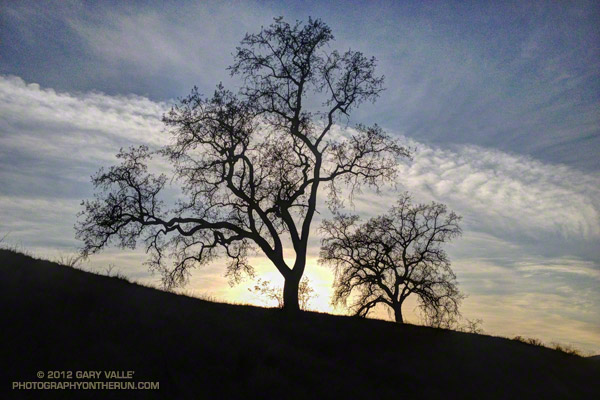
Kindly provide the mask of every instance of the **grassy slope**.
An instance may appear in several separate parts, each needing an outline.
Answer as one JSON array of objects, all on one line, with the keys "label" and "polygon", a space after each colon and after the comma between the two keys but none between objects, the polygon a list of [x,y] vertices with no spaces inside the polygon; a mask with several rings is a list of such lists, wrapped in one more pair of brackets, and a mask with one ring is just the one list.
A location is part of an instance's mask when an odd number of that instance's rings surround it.
[{"label": "grassy slope", "polygon": [[0,249],[0,306],[2,319],[0,360],[3,379],[0,398],[13,380],[35,380],[37,370],[134,370],[137,381],[160,381],[160,391],[46,392],[7,392],[11,396],[73,398],[85,395],[106,398],[332,398],[388,398],[405,395],[416,398],[600,398],[600,363],[550,350],[500,338],[412,326],[399,326],[387,322],[309,313],[290,319],[277,310],[213,303],[162,292],[117,279],[92,274]]}]

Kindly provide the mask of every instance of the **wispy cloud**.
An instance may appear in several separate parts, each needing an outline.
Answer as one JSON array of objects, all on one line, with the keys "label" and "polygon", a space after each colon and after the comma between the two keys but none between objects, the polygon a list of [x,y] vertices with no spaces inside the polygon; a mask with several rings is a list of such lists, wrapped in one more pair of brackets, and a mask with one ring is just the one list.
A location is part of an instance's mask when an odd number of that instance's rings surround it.
[{"label": "wispy cloud", "polygon": [[[549,165],[529,158],[474,146],[455,146],[452,150],[421,146],[413,162],[403,167],[404,183],[411,189],[437,199],[442,199],[465,216],[465,222],[471,230],[487,233],[512,242],[537,246],[536,240],[540,240],[538,248],[542,252],[541,246],[553,247],[565,243],[575,245],[579,252],[581,245],[588,245],[590,253],[598,259],[598,249],[593,247],[600,237],[600,177],[559,165]],[[553,250],[564,251],[563,247]]]},{"label": "wispy cloud", "polygon": [[[531,158],[471,145],[458,145],[442,148],[405,139],[417,149],[414,160],[401,167],[400,183],[421,201],[438,200],[464,216],[464,236],[448,248],[462,288],[470,296],[465,303],[465,314],[470,317],[482,317],[489,333],[510,335],[523,334],[538,336],[544,340],[571,341],[590,350],[599,350],[600,292],[598,288],[600,269],[599,241],[600,233],[600,177],[564,166],[542,163]],[[142,144],[157,146],[168,141],[159,118],[169,105],[138,96],[110,96],[99,93],[63,93],[24,82],[19,77],[1,76],[0,81],[0,211],[1,229],[11,231],[10,240],[43,255],[76,248],[72,230],[79,201],[92,195],[88,178],[98,167],[112,164],[118,147]],[[219,295],[223,298],[253,300],[244,296],[245,286],[229,289],[218,263],[197,271],[192,281],[192,289]],[[93,259],[94,266],[115,262],[130,275],[149,280],[142,252],[126,253],[112,250]],[[356,198],[356,211],[366,217],[385,211],[394,200],[395,192],[385,191],[378,195],[366,192]],[[310,249],[309,274],[315,285],[325,293],[332,280],[331,270],[315,265],[319,239],[315,236]],[[256,258],[259,272],[278,284],[277,274],[267,261]],[[327,308],[328,296],[321,294],[317,306],[322,309]]]},{"label": "wispy cloud", "polygon": [[16,243],[22,243],[33,250],[74,249],[77,245],[73,237],[72,229],[80,200],[91,195],[90,177],[100,166],[114,163],[115,149],[145,143],[154,146],[165,142],[160,117],[167,106],[138,96],[108,96],[98,93],[73,94],[57,92],[51,89],[40,88],[38,84],[28,84],[18,77],[0,75],[0,182],[1,192],[0,199],[1,230],[12,232],[10,236]]},{"label": "wispy cloud", "polygon": [[597,29],[600,18],[600,6],[594,1],[574,1],[566,5],[523,2],[509,6],[503,3],[490,3],[473,7],[461,4],[414,5],[410,2],[383,2],[379,7],[365,4],[343,5],[313,1],[280,4],[260,2],[185,2],[170,4],[135,6],[128,3],[111,4],[70,1],[48,5],[26,2],[5,3],[0,18],[4,28],[0,51],[4,55],[0,73],[13,74],[62,90],[100,90],[112,94],[134,93],[161,100],[185,95],[194,84],[207,94],[220,81],[236,86],[225,70],[232,60],[231,54],[243,35],[271,22],[273,17],[283,15],[289,20],[320,17],[331,26],[337,39],[331,48],[360,50],[379,59],[379,72],[386,75],[386,90],[375,105],[366,104],[354,114],[359,121],[377,122],[423,143],[440,145],[469,144],[532,157],[551,164],[564,164],[587,171],[599,171],[600,127],[600,35]]}]

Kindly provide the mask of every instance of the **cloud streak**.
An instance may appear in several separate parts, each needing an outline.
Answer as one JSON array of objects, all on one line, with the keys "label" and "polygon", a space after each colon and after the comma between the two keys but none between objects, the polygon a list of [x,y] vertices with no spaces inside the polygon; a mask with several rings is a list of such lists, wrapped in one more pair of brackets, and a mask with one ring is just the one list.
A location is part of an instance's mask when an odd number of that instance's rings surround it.
[{"label": "cloud streak", "polygon": [[[533,332],[544,338],[559,340],[550,327],[558,322],[575,328],[561,328],[560,338],[576,338],[583,348],[600,350],[600,342],[593,337],[598,332],[600,259],[597,244],[600,238],[600,182],[597,176],[560,165],[551,165],[526,157],[471,145],[457,145],[441,148],[405,139],[409,145],[418,147],[414,160],[401,167],[400,183],[422,201],[436,200],[445,203],[464,216],[464,237],[448,248],[463,289],[472,296],[464,303],[467,316],[483,317],[490,333],[515,334]],[[72,229],[79,200],[91,196],[91,185],[87,178],[101,166],[112,164],[118,147],[142,144],[158,147],[168,141],[159,118],[169,105],[138,96],[111,96],[99,93],[63,93],[28,83],[15,76],[0,76],[0,188],[0,218],[3,230],[11,231],[10,240],[40,254],[76,247]],[[356,211],[365,216],[375,215],[386,210],[394,198],[394,191],[385,191],[379,195],[367,192],[356,198]],[[228,293],[219,263],[198,271],[194,281],[199,289],[215,293]],[[145,269],[138,264],[145,258],[139,253],[128,255],[112,251],[97,257],[96,264],[119,258],[130,274],[150,280]],[[318,287],[328,287],[332,275],[311,257],[311,277]],[[310,254],[317,255],[318,243],[314,240]],[[263,263],[258,272],[270,271],[268,263]],[[502,328],[503,322],[514,325],[512,329]],[[320,307],[326,307],[326,299],[320,299]],[[244,288],[234,289],[239,297]],[[504,308],[498,307],[498,301],[508,305]]]},{"label": "cloud streak", "polygon": [[315,2],[277,4],[261,2],[235,3],[235,13],[229,3],[210,2],[139,6],[71,1],[49,5],[24,2],[3,5],[2,20],[5,38],[0,44],[4,62],[0,66],[0,73],[17,75],[68,92],[100,90],[110,94],[136,93],[157,100],[164,100],[186,95],[194,83],[206,94],[221,80],[230,88],[239,84],[224,70],[232,61],[231,53],[243,35],[271,22],[274,16],[283,15],[289,20],[319,17],[330,24],[337,40],[332,47],[342,50],[352,48],[377,57],[380,72],[386,75],[386,89],[377,105],[366,104],[354,114],[361,122],[375,122],[426,144],[446,146],[450,144],[474,145],[532,157],[551,164],[565,164],[588,172],[599,171],[600,126],[600,36],[597,27],[600,22],[600,6],[594,1],[574,1],[567,5],[520,2],[511,6],[493,3],[473,7],[460,4],[415,5],[408,2],[389,2],[381,7]]},{"label": "cloud streak", "polygon": [[464,215],[466,223],[472,231],[485,233],[517,243],[535,245],[537,240],[549,247],[563,243],[589,245],[589,256],[594,255],[598,261],[598,249],[593,246],[600,238],[600,177],[559,165],[549,165],[529,158],[474,146],[454,146],[453,150],[421,146],[413,162],[403,167],[404,184],[411,189],[447,203]]}]

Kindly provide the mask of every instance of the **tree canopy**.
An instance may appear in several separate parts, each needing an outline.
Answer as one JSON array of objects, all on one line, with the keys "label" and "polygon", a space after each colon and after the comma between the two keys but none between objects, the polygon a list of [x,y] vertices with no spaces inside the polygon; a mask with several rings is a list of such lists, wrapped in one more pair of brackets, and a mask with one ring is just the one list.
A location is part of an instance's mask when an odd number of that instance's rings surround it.
[{"label": "tree canopy", "polygon": [[429,204],[413,204],[409,194],[403,194],[387,214],[373,218],[360,225],[358,216],[338,213],[333,220],[324,221],[321,228],[324,233],[320,261],[330,265],[335,269],[333,305],[346,305],[355,315],[365,316],[378,304],[386,306],[393,311],[397,322],[403,323],[402,305],[409,296],[415,295],[426,323],[434,326],[451,327],[459,314],[459,304],[463,297],[460,293],[446,253],[442,248],[443,244],[460,235],[459,216],[447,210],[445,205],[433,202]]},{"label": "tree canopy", "polygon": [[[285,278],[284,297],[285,309],[298,310],[298,286],[305,269],[308,242],[319,196],[326,196],[331,207],[339,206],[339,189],[346,186],[353,190],[364,184],[376,187],[396,178],[396,166],[404,158],[409,157],[409,151],[378,126],[357,125],[354,129],[335,131],[335,125],[365,101],[374,101],[383,89],[383,77],[375,74],[376,60],[356,51],[327,51],[333,37],[330,28],[319,19],[290,24],[277,17],[273,23],[256,34],[247,34],[236,49],[230,73],[241,78],[242,87],[236,94],[219,84],[211,97],[205,97],[195,88],[162,118],[171,136],[171,144],[154,153],[144,146],[130,148],[119,153],[120,164],[100,171],[94,176],[95,198],[84,202],[77,228],[77,237],[83,241],[82,255],[98,252],[111,243],[132,248],[141,240],[150,254],[150,266],[163,274],[164,285],[171,287],[185,283],[191,269],[225,255],[229,260],[226,274],[235,282],[245,273],[254,273],[247,257],[252,250],[264,254]],[[164,156],[174,167],[175,181],[181,184],[185,196],[169,208],[159,199],[168,177],[150,173],[147,164],[152,156]],[[285,260],[284,251],[294,252],[293,263]]]}]

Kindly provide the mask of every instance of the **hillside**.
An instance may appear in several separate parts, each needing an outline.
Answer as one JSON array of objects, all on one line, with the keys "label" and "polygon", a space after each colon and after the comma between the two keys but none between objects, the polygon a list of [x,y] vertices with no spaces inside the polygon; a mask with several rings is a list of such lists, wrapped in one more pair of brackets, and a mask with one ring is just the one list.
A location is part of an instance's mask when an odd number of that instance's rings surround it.
[{"label": "hillside", "polygon": [[[600,363],[548,349],[495,337],[462,333],[415,326],[305,312],[296,318],[289,318],[278,310],[214,303],[158,291],[118,279],[93,274],[0,249],[0,306],[2,317],[0,364],[3,380],[0,398],[166,398],[170,399],[205,398],[345,398],[600,398]],[[135,370],[134,381],[159,381],[160,390],[60,391],[11,390],[12,381],[37,381],[36,374],[39,370],[74,371]]]}]

